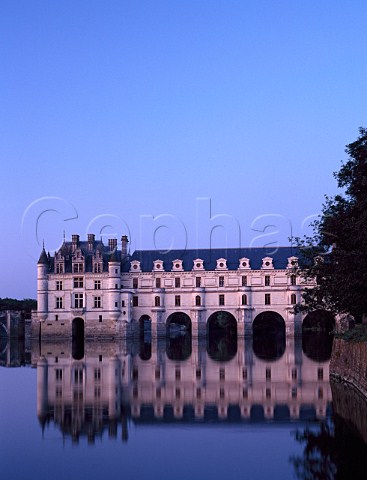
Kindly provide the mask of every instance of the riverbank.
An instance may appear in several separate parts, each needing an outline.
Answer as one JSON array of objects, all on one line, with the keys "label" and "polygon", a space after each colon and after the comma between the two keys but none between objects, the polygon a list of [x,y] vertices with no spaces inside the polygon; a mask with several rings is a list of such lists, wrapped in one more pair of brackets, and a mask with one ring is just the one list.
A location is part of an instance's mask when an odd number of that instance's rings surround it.
[{"label": "riverbank", "polygon": [[366,334],[366,330],[363,325],[363,328],[356,328],[347,332],[341,336],[334,338],[330,366],[330,377],[335,381],[350,384],[364,396],[367,402],[367,341],[365,341]]}]

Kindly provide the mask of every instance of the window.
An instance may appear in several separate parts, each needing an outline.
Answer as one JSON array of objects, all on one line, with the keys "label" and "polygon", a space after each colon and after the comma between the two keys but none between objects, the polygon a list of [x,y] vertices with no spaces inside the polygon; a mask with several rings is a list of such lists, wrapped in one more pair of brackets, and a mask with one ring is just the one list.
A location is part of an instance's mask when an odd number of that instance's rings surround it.
[{"label": "window", "polygon": [[266,388],[266,398],[269,399],[271,398],[271,390],[270,388]]},{"label": "window", "polygon": [[296,300],[296,294],[291,294],[291,304],[294,305],[297,303]]},{"label": "window", "polygon": [[225,380],[225,370],[224,368],[220,368],[219,373],[219,379],[221,380]]},{"label": "window", "polygon": [[96,381],[100,381],[101,377],[101,369],[99,368],[95,368],[94,371],[94,380]]},{"label": "window", "polygon": [[291,285],[295,286],[296,284],[296,275],[291,275],[290,280],[291,278]]},{"label": "window", "polygon": [[266,368],[266,380],[271,380],[271,370],[270,368]]},{"label": "window", "polygon": [[175,391],[175,398],[178,399],[180,398],[181,394],[180,388],[176,388]]},{"label": "window", "polygon": [[158,277],[155,282],[156,284],[156,288],[161,288],[161,279],[162,278]]},{"label": "window", "polygon": [[100,290],[101,288],[101,281],[99,280],[95,280],[94,283],[94,289],[96,290]]},{"label": "window", "polygon": [[102,323],[102,315],[99,315],[99,322]]},{"label": "window", "polygon": [[197,288],[201,287],[201,277],[196,277],[196,287],[199,287]]},{"label": "window", "polygon": [[159,399],[161,398],[161,389],[162,388],[158,387],[156,389],[156,398]]},{"label": "window", "polygon": [[201,388],[197,388],[196,391],[196,397],[197,399],[201,399]]},{"label": "window", "polygon": [[295,387],[293,387],[291,391],[291,393],[292,399],[296,399],[297,397],[297,388]]},{"label": "window", "polygon": [[155,296],[155,307],[159,307],[160,305],[160,298],[159,296]]},{"label": "window", "polygon": [[219,305],[223,306],[224,304],[225,306],[225,299],[224,294],[220,294],[219,297]]},{"label": "window", "polygon": [[265,294],[265,305],[270,305],[271,303],[270,294]]},{"label": "window", "polygon": [[225,397],[225,392],[224,388],[220,388],[220,399],[224,399]]},{"label": "window", "polygon": [[74,281],[73,284],[74,288],[83,288],[83,277],[74,277]]},{"label": "window", "polygon": [[55,375],[56,381],[61,381],[63,376],[63,372],[62,369],[55,369]]},{"label": "window", "polygon": [[56,309],[62,309],[63,307],[63,297],[56,297]]},{"label": "window", "polygon": [[242,305],[247,305],[247,296],[248,295],[244,294],[242,296]]},{"label": "window", "polygon": [[118,284],[115,284],[115,289],[118,289],[119,288]]},{"label": "window", "polygon": [[196,370],[196,379],[200,380],[201,378],[201,369],[199,368],[197,369]]},{"label": "window", "polygon": [[297,370],[298,369],[294,368],[292,370],[292,380],[296,380],[297,378]]},{"label": "window", "polygon": [[318,368],[317,373],[318,380],[323,380],[323,368]]},{"label": "window", "polygon": [[318,388],[318,398],[321,399],[323,398],[323,390],[322,388]]},{"label": "window", "polygon": [[155,378],[156,380],[160,380],[160,370],[158,367],[155,371]]},{"label": "window", "polygon": [[179,306],[181,305],[180,296],[181,295],[176,295],[175,298],[175,306]]},{"label": "window", "polygon": [[63,263],[56,263],[56,273],[59,274],[64,273],[64,267]]},{"label": "window", "polygon": [[201,306],[201,298],[199,295],[195,297],[195,305],[197,306]]},{"label": "window", "polygon": [[242,286],[247,286],[247,276],[242,276]]},{"label": "window", "polygon": [[271,276],[267,275],[265,277],[265,286],[270,286],[270,277]]},{"label": "window", "polygon": [[121,307],[125,307],[125,300],[122,300],[121,303]]},{"label": "window", "polygon": [[180,286],[180,277],[175,277],[175,288],[179,288]]},{"label": "window", "polygon": [[220,276],[219,279],[219,287],[224,287],[224,276]]},{"label": "window", "polygon": [[94,296],[94,308],[101,308],[101,298],[100,296],[96,296],[95,298]]},{"label": "window", "polygon": [[181,372],[179,367],[176,367],[175,372],[175,380],[180,380],[181,378]]},{"label": "window", "polygon": [[94,273],[101,273],[102,269],[102,264],[100,263],[94,263]]},{"label": "window", "polygon": [[133,289],[137,289],[138,287],[138,278],[133,278]]},{"label": "window", "polygon": [[83,294],[79,293],[76,293],[74,296],[74,308],[83,308]]},{"label": "window", "polygon": [[73,272],[76,273],[82,273],[84,271],[84,267],[83,263],[74,263],[73,266]]},{"label": "window", "polygon": [[133,296],[133,306],[136,307],[138,306],[138,296]]},{"label": "window", "polygon": [[244,368],[242,371],[242,378],[245,380],[247,380],[247,368]]},{"label": "window", "polygon": [[60,291],[63,290],[63,282],[61,281],[56,281],[56,290]]}]

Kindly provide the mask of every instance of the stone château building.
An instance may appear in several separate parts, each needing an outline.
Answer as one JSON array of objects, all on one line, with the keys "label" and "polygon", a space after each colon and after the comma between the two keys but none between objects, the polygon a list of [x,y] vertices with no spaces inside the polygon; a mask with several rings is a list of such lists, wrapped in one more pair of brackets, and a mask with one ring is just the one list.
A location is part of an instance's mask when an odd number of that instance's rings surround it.
[{"label": "stone ch\u00e2teau building", "polygon": [[116,239],[109,239],[107,245],[90,233],[86,241],[81,241],[78,235],[72,235],[72,241],[65,241],[53,257],[43,249],[38,262],[38,309],[32,316],[33,335],[44,337],[69,337],[82,334],[84,338],[119,337],[148,322],[151,326],[153,336],[165,332],[167,325],[175,324],[190,329],[193,335],[203,332],[220,314],[234,323],[239,334],[251,333],[255,322],[272,318],[281,323],[288,335],[295,333],[301,329],[303,315],[293,313],[294,304],[299,302],[305,285],[298,273],[298,249],[294,247],[224,248],[175,250],[164,252],[156,250],[137,250],[131,256],[128,252],[128,238],[123,235],[119,249]]}]

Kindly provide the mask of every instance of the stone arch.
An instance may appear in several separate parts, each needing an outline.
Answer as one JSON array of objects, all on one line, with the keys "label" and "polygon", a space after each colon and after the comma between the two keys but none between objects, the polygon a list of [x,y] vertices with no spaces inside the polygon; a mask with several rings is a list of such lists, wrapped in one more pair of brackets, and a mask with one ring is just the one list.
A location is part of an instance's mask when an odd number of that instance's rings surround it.
[{"label": "stone arch", "polygon": [[152,323],[151,319],[149,315],[142,315],[139,320],[139,355],[142,360],[148,360],[151,358],[152,346]]},{"label": "stone arch", "polygon": [[335,317],[329,312],[321,310],[316,310],[306,315],[302,324],[302,349],[305,355],[311,360],[319,362],[328,361],[331,356],[333,336],[330,334],[335,326]]},{"label": "stone arch", "polygon": [[167,357],[171,360],[176,360],[181,361],[186,360],[191,356],[192,350],[192,341],[191,337],[192,329],[191,319],[185,312],[174,312],[166,319],[166,334],[167,344],[166,349]]},{"label": "stone arch", "polygon": [[85,323],[83,318],[77,317],[72,320],[72,357],[77,360],[81,360],[84,356],[84,351],[85,329]]},{"label": "stone arch", "polygon": [[209,316],[207,323],[207,352],[211,359],[222,362],[231,360],[237,354],[237,322],[234,316],[230,313],[226,311],[218,311]]},{"label": "stone arch", "polygon": [[286,345],[286,333],[285,322],[283,318],[279,313],[272,311],[265,311],[257,315],[254,320],[252,325],[253,337],[253,350],[255,355],[260,359],[268,361],[275,361],[282,357],[285,351]]}]

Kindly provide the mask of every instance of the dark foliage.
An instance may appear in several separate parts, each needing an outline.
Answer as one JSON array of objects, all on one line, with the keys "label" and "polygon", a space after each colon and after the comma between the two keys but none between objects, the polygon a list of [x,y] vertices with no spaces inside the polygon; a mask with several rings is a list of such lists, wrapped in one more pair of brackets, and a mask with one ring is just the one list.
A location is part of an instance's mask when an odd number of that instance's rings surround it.
[{"label": "dark foliage", "polygon": [[37,302],[36,300],[27,298],[27,299],[20,300],[9,298],[0,298],[0,310],[16,310],[25,311],[25,312],[30,314],[31,310],[36,310],[37,308]]},{"label": "dark foliage", "polygon": [[307,290],[304,295],[305,306],[296,306],[297,310],[306,309],[310,310],[323,309],[335,313],[351,313],[357,320],[367,313],[367,271],[366,267],[367,261],[367,129],[360,128],[358,140],[346,146],[346,152],[350,158],[344,163],[339,171],[334,173],[339,188],[344,188],[344,194],[333,197],[326,197],[319,219],[312,224],[314,235],[297,241],[302,250],[302,256],[301,261],[305,267],[301,275],[307,278],[316,279],[317,284],[316,288]]}]

